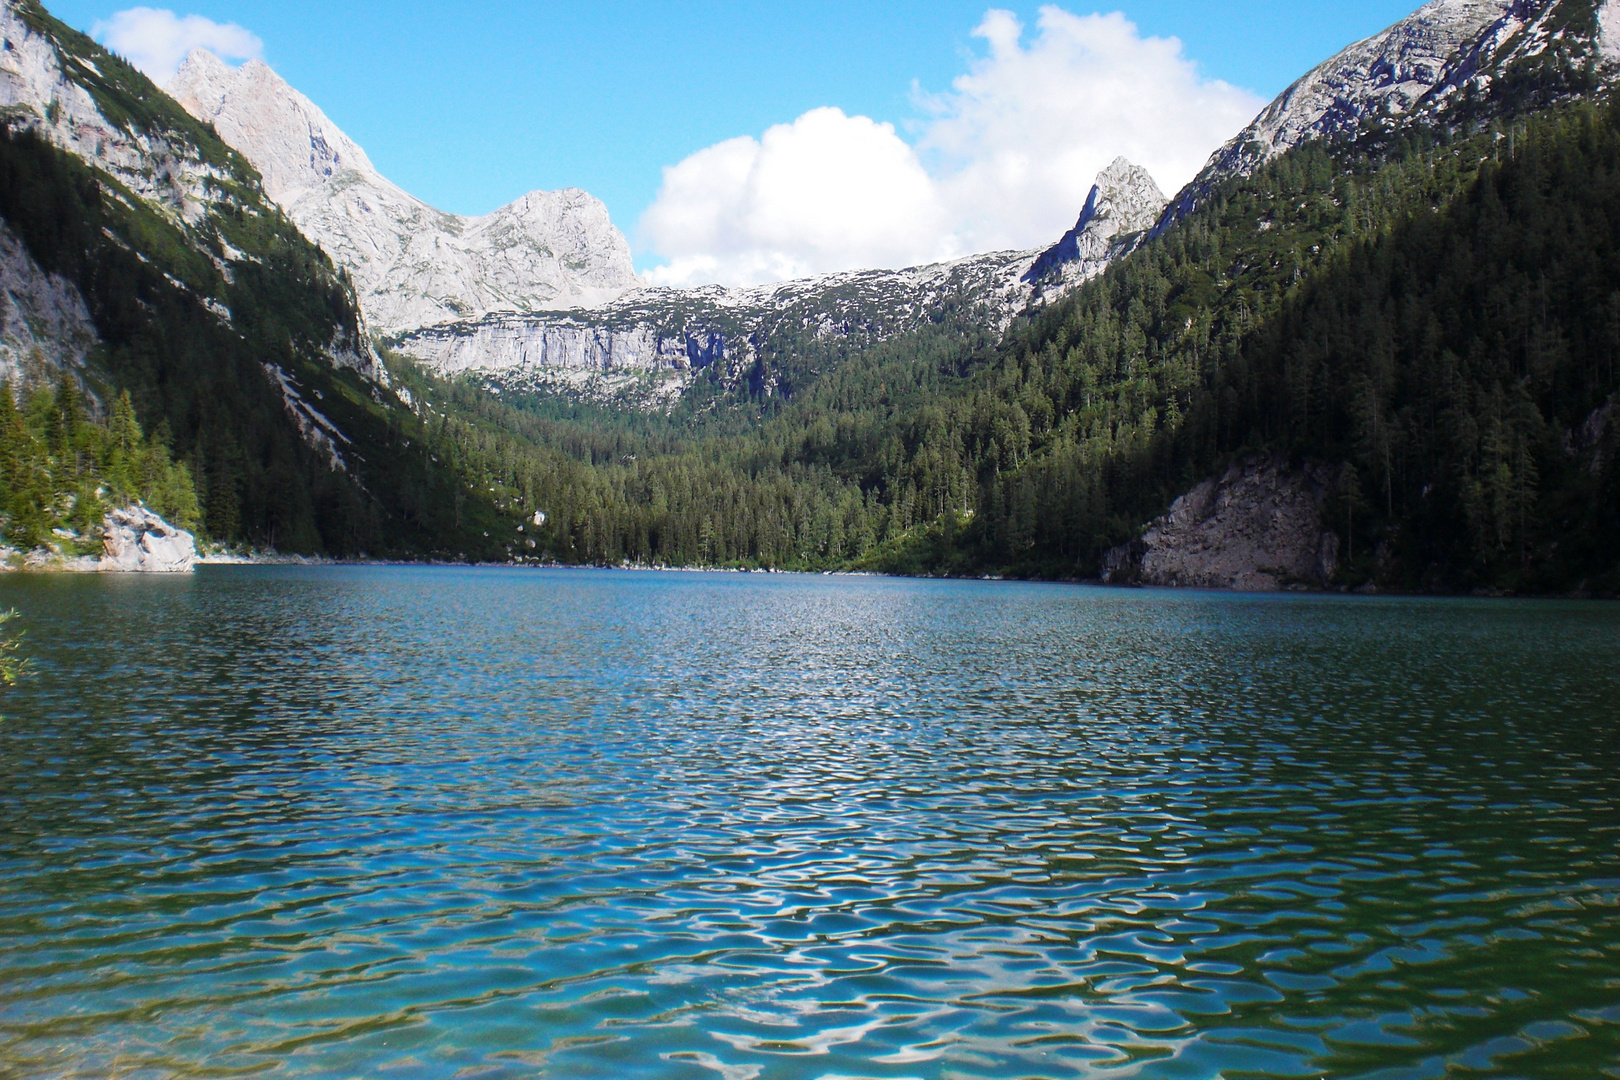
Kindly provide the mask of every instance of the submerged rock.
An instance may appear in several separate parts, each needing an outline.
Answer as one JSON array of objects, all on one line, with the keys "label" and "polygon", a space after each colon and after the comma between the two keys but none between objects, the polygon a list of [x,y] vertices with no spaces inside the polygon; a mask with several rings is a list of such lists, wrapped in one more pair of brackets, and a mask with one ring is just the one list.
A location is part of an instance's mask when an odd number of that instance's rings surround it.
[{"label": "submerged rock", "polygon": [[104,553],[95,568],[104,572],[188,573],[194,569],[198,557],[192,534],[168,524],[161,517],[140,505],[109,511],[104,521]]},{"label": "submerged rock", "polygon": [[1285,460],[1257,456],[1234,463],[1222,477],[1209,479],[1176,501],[1168,513],[1150,524],[1140,539],[1114,549],[1105,556],[1102,578],[1107,583],[1273,592],[1291,585],[1327,585],[1338,570],[1339,537],[1323,527],[1322,508],[1336,481],[1336,470],[1319,465],[1293,470]]}]

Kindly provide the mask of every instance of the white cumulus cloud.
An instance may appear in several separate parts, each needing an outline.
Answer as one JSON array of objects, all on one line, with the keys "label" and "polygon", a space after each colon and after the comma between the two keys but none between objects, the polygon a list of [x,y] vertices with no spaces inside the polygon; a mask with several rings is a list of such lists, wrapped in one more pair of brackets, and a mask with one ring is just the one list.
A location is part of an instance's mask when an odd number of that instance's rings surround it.
[{"label": "white cumulus cloud", "polygon": [[1054,6],[1040,9],[1035,39],[1025,46],[1020,22],[1007,11],[991,11],[975,33],[989,43],[989,54],[956,80],[950,92],[923,101],[932,115],[919,144],[934,164],[966,244],[976,250],[1031,246],[1060,234],[1072,224],[1097,173],[1121,155],[1149,171],[1169,194],[1194,177],[1213,151],[1251,120],[1265,102],[1224,82],[1204,80],[1175,38],[1145,38],[1123,14],[1077,16]]},{"label": "white cumulus cloud", "polygon": [[706,148],[667,170],[658,198],[641,220],[641,239],[665,264],[648,275],[659,284],[749,284],[858,267],[898,267],[968,253],[1051,244],[1074,222],[1097,173],[1121,154],[1150,171],[1169,194],[1191,179],[1213,151],[1255,115],[1264,102],[1247,91],[1202,76],[1177,39],[1145,37],[1123,14],[1077,16],[1054,5],[1041,8],[1032,36],[1011,12],[991,9],[975,32],[988,48],[946,92],[916,95],[920,114],[904,141],[892,126],[832,109],[817,109],[756,139],[744,137]]},{"label": "white cumulus cloud", "polygon": [[660,197],[643,218],[642,227],[670,257],[669,264],[651,272],[654,282],[675,284],[711,281],[750,283],[779,280],[854,266],[903,265],[952,255],[949,217],[935,184],[912,149],[890,125],[823,107],[767,131],[762,138],[741,137],[712,146],[665,170]]},{"label": "white cumulus cloud", "polygon": [[172,79],[188,54],[198,48],[208,49],[224,60],[249,60],[263,57],[263,41],[237,24],[220,24],[198,15],[178,16],[171,10],[136,7],[116,13],[108,19],[96,22],[91,29],[92,36],[109,49],[125,57],[160,86]]}]

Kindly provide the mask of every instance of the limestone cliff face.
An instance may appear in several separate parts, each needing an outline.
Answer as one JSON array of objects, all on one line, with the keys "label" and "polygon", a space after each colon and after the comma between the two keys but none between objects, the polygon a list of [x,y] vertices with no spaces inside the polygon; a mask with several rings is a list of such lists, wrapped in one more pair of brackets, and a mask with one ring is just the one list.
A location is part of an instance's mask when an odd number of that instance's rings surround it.
[{"label": "limestone cliff face", "polygon": [[448,376],[472,371],[518,382],[538,371],[644,372],[678,377],[712,367],[738,372],[753,363],[764,340],[786,331],[813,340],[846,339],[870,343],[923,326],[952,304],[978,305],[985,320],[1003,327],[1029,302],[1029,287],[1023,280],[1035,253],[1004,251],[932,266],[899,270],[854,271],[751,288],[641,289],[595,310],[488,316],[480,320],[427,328],[399,337],[398,349]]},{"label": "limestone cliff face", "polygon": [[1335,469],[1316,465],[1297,471],[1278,458],[1254,457],[1235,463],[1222,476],[1205,481],[1174,503],[1169,512],[1149,525],[1140,539],[1112,550],[1105,558],[1103,580],[1109,583],[1249,591],[1274,591],[1294,584],[1327,585],[1338,569],[1339,537],[1324,528],[1322,509],[1337,479]]},{"label": "limestone cliff face", "polygon": [[5,222],[0,222],[0,379],[19,389],[53,379],[64,370],[80,374],[87,368],[92,350],[100,340],[87,306],[77,288],[64,278],[43,271]]},{"label": "limestone cliff face", "polygon": [[383,178],[363,151],[319,109],[260,61],[233,70],[206,50],[195,51],[167,89],[195,117],[209,123],[262,174],[265,193],[277,202],[306,235],[352,273],[361,306],[374,329],[394,333],[499,312],[516,313],[596,306],[639,286],[627,240],[612,223],[604,204],[583,191],[534,192],[491,214],[474,218],[442,213]]}]

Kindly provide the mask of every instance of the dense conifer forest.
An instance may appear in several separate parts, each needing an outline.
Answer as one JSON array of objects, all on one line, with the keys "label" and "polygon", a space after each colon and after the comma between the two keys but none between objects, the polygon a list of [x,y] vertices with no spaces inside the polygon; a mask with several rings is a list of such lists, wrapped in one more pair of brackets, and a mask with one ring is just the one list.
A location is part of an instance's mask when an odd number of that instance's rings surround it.
[{"label": "dense conifer forest", "polygon": [[141,429],[128,393],[118,396],[104,423],[92,418],[74,381],[68,377],[54,386],[40,386],[24,396],[20,408],[11,387],[0,383],[0,512],[5,515],[7,542],[23,550],[53,545],[65,554],[98,553],[94,532],[108,509],[140,501],[172,523],[188,530],[202,524],[194,479],[186,464],[171,459],[165,430],[148,437]]},{"label": "dense conifer forest", "polygon": [[1341,488],[1328,511],[1352,555],[1342,581],[1415,589],[1615,590],[1616,545],[1615,426],[1602,422],[1620,384],[1620,114],[1605,106],[1582,105],[1461,136],[1423,135],[1298,148],[1248,178],[1219,186],[1194,213],[1059,305],[1020,322],[999,349],[943,329],[910,334],[849,358],[739,435],[681,408],[667,416],[629,415],[546,399],[497,401],[477,388],[408,374],[455,460],[518,503],[546,512],[533,550],[562,561],[692,563],[1081,577],[1177,496],[1235,457],[1263,450],[1340,466]]},{"label": "dense conifer forest", "polygon": [[[1590,73],[1565,62],[1550,77],[1498,81],[1519,105],[1460,100],[1445,123],[1392,125],[1374,117],[1356,138],[1304,144],[1246,176],[1202,187],[1171,225],[1058,304],[1023,315],[1003,337],[966,299],[928,325],[882,340],[813,341],[777,334],[748,378],[705,373],[666,411],[595,405],[542,389],[496,395],[474,380],[439,380],[399,355],[384,354],[401,396],[330,358],[364,335],[348,279],[261,196],[248,165],[121,61],[96,53],[94,94],[114,122],[187,142],[220,171],[222,198],[200,224],[167,216],[8,116],[0,145],[0,215],[40,266],[79,287],[102,341],[83,379],[10,399],[0,420],[7,542],[17,546],[85,523],[105,497],[140,497],[212,540],[323,554],[826,569],[1071,578],[1094,576],[1103,557],[1201,480],[1257,452],[1327,466],[1338,479],[1326,513],[1344,542],[1339,584],[1410,589],[1620,593],[1620,479],[1615,474],[1620,343],[1620,111],[1593,99]],[[294,403],[330,422],[342,439],[312,446]],[[97,47],[39,12],[69,58]]]}]

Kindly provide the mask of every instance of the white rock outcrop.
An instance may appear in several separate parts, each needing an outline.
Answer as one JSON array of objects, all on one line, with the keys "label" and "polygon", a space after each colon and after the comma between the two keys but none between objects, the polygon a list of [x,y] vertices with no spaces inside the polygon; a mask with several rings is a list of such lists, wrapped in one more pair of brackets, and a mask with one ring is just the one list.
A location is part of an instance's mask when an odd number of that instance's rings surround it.
[{"label": "white rock outcrop", "polygon": [[1026,276],[1043,296],[1055,291],[1060,294],[1102,273],[1111,262],[1133,249],[1136,241],[1157,223],[1169,201],[1150,174],[1121,156],[1098,176],[1076,226],[1052,247],[1038,257]]},{"label": "white rock outcrop", "polygon": [[371,326],[389,334],[500,312],[519,313],[597,306],[639,286],[629,246],[601,202],[583,191],[534,192],[484,217],[463,217],[440,212],[383,178],[364,152],[313,103],[258,60],[234,70],[205,49],[193,52],[167,89],[185,109],[210,124],[261,173],[266,194],[283,208],[295,224],[353,276],[360,304]]},{"label": "white rock outcrop", "polygon": [[1174,502],[1168,513],[1150,524],[1138,540],[1111,550],[1105,558],[1102,579],[1107,583],[1247,591],[1271,591],[1297,584],[1322,586],[1330,583],[1338,568],[1339,538],[1323,525],[1323,508],[1337,478],[1335,471],[1322,465],[1294,471],[1285,460],[1260,455],[1233,464],[1221,477],[1208,479]]},{"label": "white rock outcrop", "polygon": [[137,505],[110,511],[103,522],[104,552],[96,568],[103,572],[190,573],[197,563],[196,539],[189,533],[171,525],[145,507]]}]

